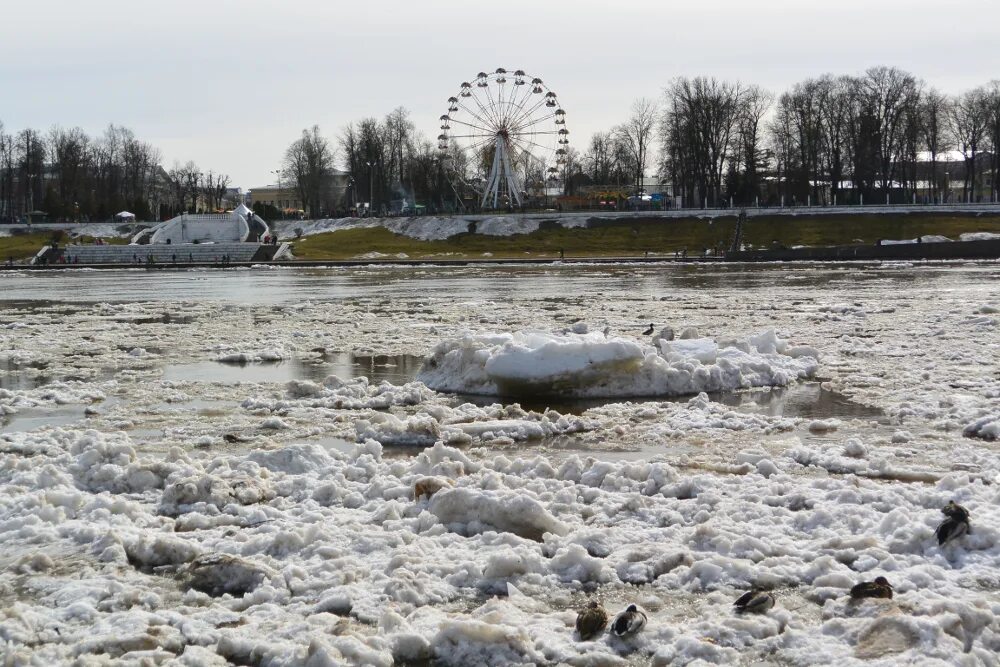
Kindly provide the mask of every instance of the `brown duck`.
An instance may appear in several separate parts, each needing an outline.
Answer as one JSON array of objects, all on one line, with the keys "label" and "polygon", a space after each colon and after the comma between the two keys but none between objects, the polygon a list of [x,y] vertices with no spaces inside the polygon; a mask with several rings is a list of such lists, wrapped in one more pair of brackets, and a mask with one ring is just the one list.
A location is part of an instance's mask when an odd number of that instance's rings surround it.
[{"label": "brown duck", "polygon": [[590,639],[603,631],[607,624],[608,618],[608,613],[597,601],[591,600],[586,608],[578,613],[576,621],[576,629],[581,639],[585,641]]},{"label": "brown duck", "polygon": [[881,576],[870,582],[862,582],[852,587],[850,591],[850,597],[855,600],[867,598],[878,598],[891,599],[893,596],[893,588],[886,578]]}]

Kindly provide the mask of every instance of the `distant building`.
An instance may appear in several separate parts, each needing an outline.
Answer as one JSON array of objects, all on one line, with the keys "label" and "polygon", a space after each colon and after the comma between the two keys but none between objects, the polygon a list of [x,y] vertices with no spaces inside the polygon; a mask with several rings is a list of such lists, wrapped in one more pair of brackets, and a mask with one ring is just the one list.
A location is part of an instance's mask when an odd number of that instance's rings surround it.
[{"label": "distant building", "polygon": [[257,204],[275,207],[282,215],[291,216],[300,216],[307,215],[311,217],[328,214],[336,210],[347,208],[349,203],[347,198],[350,181],[350,176],[348,172],[334,169],[326,189],[321,198],[322,211],[308,211],[305,204],[301,200],[297,189],[289,182],[260,186],[252,188],[247,193],[247,205],[252,208]]},{"label": "distant building", "polygon": [[304,208],[295,189],[286,185],[268,185],[251,188],[248,192],[249,202],[249,207],[254,208],[257,204],[273,207],[283,214],[290,215],[304,213]]}]

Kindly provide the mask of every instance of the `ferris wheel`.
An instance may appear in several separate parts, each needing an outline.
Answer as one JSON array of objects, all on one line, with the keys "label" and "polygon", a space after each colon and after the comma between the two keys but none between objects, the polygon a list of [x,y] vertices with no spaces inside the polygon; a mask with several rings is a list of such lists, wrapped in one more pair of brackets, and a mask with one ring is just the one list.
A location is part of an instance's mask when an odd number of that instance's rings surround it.
[{"label": "ferris wheel", "polygon": [[456,176],[482,194],[481,207],[496,208],[522,205],[529,191],[537,192],[558,184],[561,169],[566,163],[569,140],[565,114],[554,92],[548,89],[540,78],[530,76],[520,69],[511,72],[499,67],[493,73],[479,72],[473,81],[462,83],[456,96],[448,97],[448,112],[440,117],[441,122],[438,148]]}]

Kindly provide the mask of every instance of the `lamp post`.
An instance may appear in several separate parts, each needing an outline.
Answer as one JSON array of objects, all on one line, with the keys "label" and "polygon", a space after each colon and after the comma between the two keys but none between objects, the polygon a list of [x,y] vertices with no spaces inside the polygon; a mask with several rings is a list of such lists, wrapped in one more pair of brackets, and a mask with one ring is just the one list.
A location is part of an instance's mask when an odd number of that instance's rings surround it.
[{"label": "lamp post", "polygon": [[33,196],[33,179],[38,175],[29,173],[30,174],[26,174],[27,178],[28,191],[29,201],[28,212],[30,221],[30,214],[34,211]]},{"label": "lamp post", "polygon": [[356,190],[354,178],[349,176],[348,181],[348,187],[350,190],[351,196],[350,200],[351,208],[356,213]]},{"label": "lamp post", "polygon": [[[282,170],[278,169],[279,170],[271,170],[270,173],[275,175],[277,180],[277,197],[280,198],[282,195],[282,189],[281,182]],[[275,199],[280,210],[280,199]],[[283,214],[279,209],[279,218],[283,218]]]},{"label": "lamp post", "polygon": [[368,167],[369,175],[369,194],[368,211],[368,215],[371,216],[373,211],[373,163],[365,161]]}]

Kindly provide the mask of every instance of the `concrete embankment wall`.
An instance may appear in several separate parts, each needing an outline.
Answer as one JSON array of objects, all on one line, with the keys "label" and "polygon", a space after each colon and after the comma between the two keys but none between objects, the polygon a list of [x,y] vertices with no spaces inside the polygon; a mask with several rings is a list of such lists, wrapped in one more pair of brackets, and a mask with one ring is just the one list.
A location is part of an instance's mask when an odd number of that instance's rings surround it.
[{"label": "concrete embankment wall", "polygon": [[1000,239],[975,241],[897,244],[889,245],[860,245],[782,249],[753,250],[727,253],[726,260],[740,262],[787,261],[827,261],[882,260],[987,259],[1000,258]]}]

